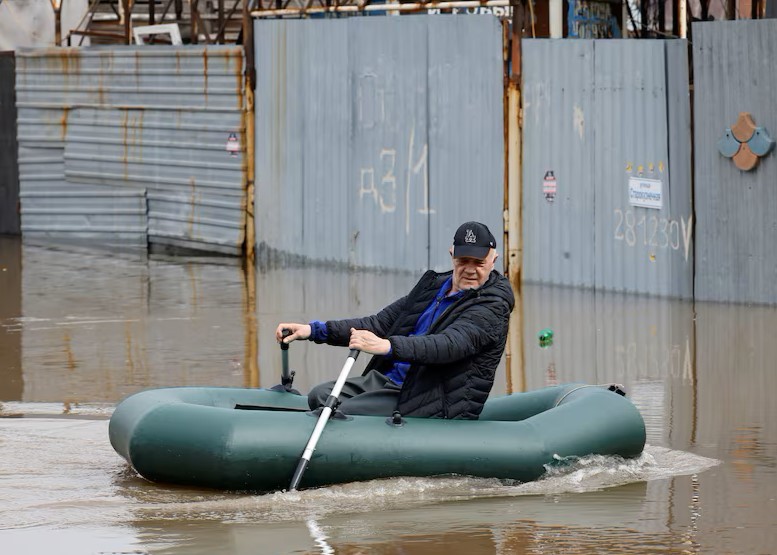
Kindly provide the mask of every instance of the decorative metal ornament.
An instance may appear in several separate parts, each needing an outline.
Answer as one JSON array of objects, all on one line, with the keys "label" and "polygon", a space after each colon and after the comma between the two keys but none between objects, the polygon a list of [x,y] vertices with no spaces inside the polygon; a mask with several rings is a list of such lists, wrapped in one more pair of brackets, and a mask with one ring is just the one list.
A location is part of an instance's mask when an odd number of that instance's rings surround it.
[{"label": "decorative metal ornament", "polygon": [[725,134],[718,142],[718,149],[723,156],[731,158],[737,168],[743,171],[749,171],[755,168],[760,158],[766,155],[772,148],[774,143],[765,128],[757,126],[750,113],[742,111],[733,127],[725,129]]}]

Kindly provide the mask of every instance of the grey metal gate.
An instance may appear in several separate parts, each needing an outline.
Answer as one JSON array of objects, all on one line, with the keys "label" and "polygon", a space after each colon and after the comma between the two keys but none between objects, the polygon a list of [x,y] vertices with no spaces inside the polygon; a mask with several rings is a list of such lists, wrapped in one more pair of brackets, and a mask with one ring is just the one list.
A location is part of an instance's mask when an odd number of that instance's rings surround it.
[{"label": "grey metal gate", "polygon": [[256,21],[256,232],[258,256],[296,257],[363,267],[375,267],[415,271],[427,268],[450,268],[448,249],[458,223],[471,219],[482,220],[499,239],[503,230],[504,163],[502,26],[496,18],[420,16],[406,17],[371,17],[330,20]]},{"label": "grey metal gate", "polygon": [[686,41],[581,40],[523,40],[523,279],[530,282],[576,286],[686,298],[693,296],[693,221],[690,173],[690,115]]}]

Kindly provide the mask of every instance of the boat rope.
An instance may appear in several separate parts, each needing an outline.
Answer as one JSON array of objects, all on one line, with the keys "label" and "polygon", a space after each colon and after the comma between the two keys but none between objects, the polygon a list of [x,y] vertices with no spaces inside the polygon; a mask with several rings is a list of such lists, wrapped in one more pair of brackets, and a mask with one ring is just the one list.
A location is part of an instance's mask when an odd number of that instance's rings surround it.
[{"label": "boat rope", "polygon": [[[568,391],[558,399],[553,408],[559,406],[562,401],[568,396],[576,391],[584,388],[593,387],[605,387],[611,390],[617,392],[620,390],[622,393],[624,390],[623,386],[619,384],[609,383],[605,384],[587,384],[578,386]],[[625,392],[620,394],[625,395]]]}]

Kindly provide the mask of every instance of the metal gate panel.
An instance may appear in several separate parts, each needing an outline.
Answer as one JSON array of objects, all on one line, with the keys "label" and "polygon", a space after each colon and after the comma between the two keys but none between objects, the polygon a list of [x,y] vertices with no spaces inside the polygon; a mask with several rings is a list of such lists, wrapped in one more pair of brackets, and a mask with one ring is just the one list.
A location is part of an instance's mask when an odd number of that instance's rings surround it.
[{"label": "metal gate panel", "polygon": [[336,20],[259,21],[255,23],[257,78],[256,103],[256,216],[258,254],[283,260],[300,258],[357,266],[415,271],[430,267],[449,268],[447,248],[461,219],[480,219],[489,223],[496,237],[501,237],[504,162],[501,53],[501,28],[494,18],[468,18],[467,32],[458,18],[413,17],[355,18]]},{"label": "metal gate panel", "polygon": [[347,177],[349,131],[346,107],[349,103],[346,20],[330,20],[325,28],[311,21],[296,21],[293,26],[283,21],[259,21],[255,22],[257,83],[255,95],[256,126],[255,131],[256,189],[255,202],[257,250],[260,256],[269,249],[317,260],[347,261],[349,251]]},{"label": "metal gate panel", "polygon": [[[501,24],[497,18],[484,17],[474,25],[471,17],[436,17],[429,20],[428,80],[429,110],[429,142],[428,157],[430,198],[426,199],[422,181],[414,185],[418,212],[422,213],[429,205],[435,212],[431,214],[429,266],[438,271],[449,269],[451,262],[447,253],[457,228],[463,221],[476,220],[485,223],[497,239],[499,252],[503,252],[503,228],[505,151],[503,115],[504,107],[502,36]],[[501,257],[497,260],[497,270],[502,271],[503,261]],[[413,172],[418,164],[410,162]]]},{"label": "metal gate panel", "polygon": [[[690,198],[690,183],[670,182],[668,112],[667,65],[679,60],[666,57],[666,41],[603,41],[595,41],[596,121],[595,162],[593,166],[596,188],[595,212],[596,256],[596,285],[602,289],[689,298],[692,294],[692,261],[687,214],[674,209],[675,197],[688,207]],[[629,193],[634,179],[647,179],[661,186],[661,208],[648,208],[631,204]],[[690,157],[687,151],[675,157],[673,165],[690,165]],[[678,264],[683,270],[679,276],[672,270]]]},{"label": "metal gate panel", "polygon": [[701,23],[693,25],[694,96],[695,212],[697,216],[696,277],[696,299],[707,301],[777,304],[777,187],[777,155],[773,147],[751,171],[740,171],[731,159],[721,155],[717,144],[743,111],[750,113],[757,126],[765,128],[772,139],[777,139],[777,73],[773,56],[777,49],[777,21],[772,20]]},{"label": "metal gate panel", "polygon": [[594,71],[593,40],[523,40],[523,54],[523,235],[523,279],[528,282],[543,282],[563,285],[592,287],[595,281],[593,247],[595,239],[592,223],[594,218]]},{"label": "metal gate panel", "polygon": [[[689,106],[687,90],[687,58],[683,53],[686,43],[679,41],[550,41],[524,40],[523,237],[523,274],[526,281],[686,298],[692,297],[693,264],[690,169]],[[647,187],[649,203],[639,197]],[[679,136],[670,140],[670,130]]]},{"label": "metal gate panel", "polygon": [[424,213],[423,188],[429,186],[428,151],[429,147],[428,102],[431,98],[427,78],[429,50],[427,22],[422,18],[384,18],[372,17],[354,21],[349,27],[349,68],[353,81],[354,107],[348,183],[353,183],[349,197],[352,216],[350,234],[354,239],[354,263],[360,266],[397,268],[415,271],[429,266],[429,232],[432,209],[427,207]]}]

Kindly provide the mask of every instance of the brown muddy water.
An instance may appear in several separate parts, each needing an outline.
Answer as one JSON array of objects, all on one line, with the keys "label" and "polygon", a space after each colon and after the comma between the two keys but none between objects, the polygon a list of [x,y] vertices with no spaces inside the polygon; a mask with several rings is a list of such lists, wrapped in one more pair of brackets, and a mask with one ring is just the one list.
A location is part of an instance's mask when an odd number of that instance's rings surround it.
[{"label": "brown muddy water", "polygon": [[[111,448],[107,435],[108,419],[117,401],[142,388],[185,385],[262,387],[277,384],[281,362],[273,331],[279,321],[369,314],[405,292],[417,276],[349,272],[316,268],[252,271],[229,259],[168,257],[85,248],[42,246],[0,239],[0,554],[280,554],[293,553],[390,554],[777,553],[777,523],[777,340],[777,309],[704,304],[535,286],[523,288],[523,331],[524,369],[528,390],[557,382],[622,383],[646,420],[649,441],[645,453],[633,462],[593,456],[534,483],[517,485],[463,477],[384,480],[289,493],[250,495],[156,485],[139,478]],[[295,386],[302,390],[337,374],[347,354],[342,349],[297,343],[290,350],[291,367],[297,371]],[[555,331],[555,345],[540,349],[536,333],[547,326]],[[509,392],[509,380],[501,367],[494,394]]]}]

